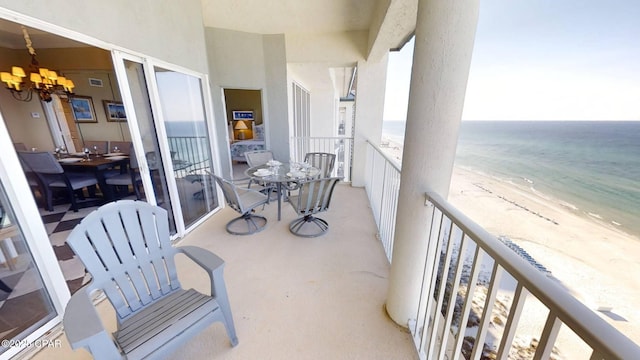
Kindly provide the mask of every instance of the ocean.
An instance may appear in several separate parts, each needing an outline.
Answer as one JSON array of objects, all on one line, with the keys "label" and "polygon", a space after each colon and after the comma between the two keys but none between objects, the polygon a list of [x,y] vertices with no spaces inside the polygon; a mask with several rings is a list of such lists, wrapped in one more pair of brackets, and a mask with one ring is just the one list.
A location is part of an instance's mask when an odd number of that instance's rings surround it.
[{"label": "ocean", "polygon": [[[628,233],[640,238],[640,122],[586,121],[467,121],[461,123],[456,159],[457,166],[488,174],[520,185],[527,186],[542,196],[555,199],[577,214],[615,226]],[[403,143],[404,123],[399,121],[384,121],[382,132],[392,140]]]}]

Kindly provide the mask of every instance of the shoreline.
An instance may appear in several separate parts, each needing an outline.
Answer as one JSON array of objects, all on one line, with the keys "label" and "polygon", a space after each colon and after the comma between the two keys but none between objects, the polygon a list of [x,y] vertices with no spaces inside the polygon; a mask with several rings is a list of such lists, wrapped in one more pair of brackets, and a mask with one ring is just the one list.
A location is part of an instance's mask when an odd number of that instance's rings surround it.
[{"label": "shoreline", "polygon": [[[551,279],[556,280],[574,296],[615,328],[636,343],[640,343],[640,313],[638,309],[640,302],[640,279],[636,274],[640,273],[640,238],[625,232],[616,225],[573,208],[563,201],[541,194],[525,184],[521,185],[471,169],[454,166],[448,201],[496,237],[505,236],[520,247],[552,273]],[[402,145],[383,136],[383,141],[390,145],[382,147],[392,159],[402,160]],[[558,344],[566,355],[568,349],[563,347],[559,337]]]}]

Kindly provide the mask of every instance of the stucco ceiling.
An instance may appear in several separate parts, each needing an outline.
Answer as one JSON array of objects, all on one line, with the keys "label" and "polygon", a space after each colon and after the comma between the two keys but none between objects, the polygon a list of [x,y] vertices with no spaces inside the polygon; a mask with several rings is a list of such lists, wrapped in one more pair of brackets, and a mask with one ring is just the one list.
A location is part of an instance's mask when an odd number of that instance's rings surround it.
[{"label": "stucco ceiling", "polygon": [[302,33],[321,33],[366,30],[370,28],[376,8],[381,0],[232,0],[202,0],[204,26],[229,29],[254,33],[271,34],[289,33],[293,32]]}]

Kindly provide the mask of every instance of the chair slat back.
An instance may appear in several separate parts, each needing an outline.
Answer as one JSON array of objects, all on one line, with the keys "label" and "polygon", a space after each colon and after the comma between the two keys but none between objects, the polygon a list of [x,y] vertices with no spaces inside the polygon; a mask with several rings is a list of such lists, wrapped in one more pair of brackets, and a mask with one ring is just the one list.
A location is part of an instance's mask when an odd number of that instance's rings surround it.
[{"label": "chair slat back", "polygon": [[109,141],[109,152],[116,152],[115,148],[117,147],[118,152],[123,153],[121,154],[129,155],[131,151],[132,147],[132,143],[129,141]]},{"label": "chair slat back", "polygon": [[275,159],[274,158],[272,151],[268,150],[256,150],[254,151],[248,151],[244,153],[247,163],[249,167],[253,167],[263,165],[270,161]]},{"label": "chair slat back", "polygon": [[20,159],[23,160],[30,170],[37,173],[48,174],[61,174],[65,172],[62,167],[52,154],[48,152],[31,152],[27,151],[25,152],[18,152]]},{"label": "chair slat back", "polygon": [[88,140],[84,142],[85,147],[88,148],[92,154],[94,150],[94,146],[95,146],[98,152],[102,154],[110,152],[109,151],[109,145],[108,141],[94,141]]},{"label": "chair slat back", "polygon": [[336,155],[335,154],[319,152],[315,152],[311,153],[307,153],[305,156],[305,162],[316,168],[320,169],[320,178],[326,178],[331,176],[334,168]]},{"label": "chair slat back", "polygon": [[325,178],[312,180],[302,183],[299,192],[297,204],[295,208],[296,212],[301,215],[309,215],[328,210],[334,187],[341,178],[335,177],[332,178]]},{"label": "chair slat back", "polygon": [[233,209],[241,213],[245,213],[241,201],[235,185],[229,181],[218,176],[214,174],[212,174],[216,182],[221,189],[223,193],[225,199],[228,205]]},{"label": "chair slat back", "polygon": [[125,318],[144,306],[165,295],[180,288],[175,267],[174,258],[176,251],[171,245],[168,221],[166,210],[141,201],[122,200],[104,205],[84,218],[69,235],[67,242],[78,256],[92,276],[94,286],[103,290],[114,307],[120,320]]}]

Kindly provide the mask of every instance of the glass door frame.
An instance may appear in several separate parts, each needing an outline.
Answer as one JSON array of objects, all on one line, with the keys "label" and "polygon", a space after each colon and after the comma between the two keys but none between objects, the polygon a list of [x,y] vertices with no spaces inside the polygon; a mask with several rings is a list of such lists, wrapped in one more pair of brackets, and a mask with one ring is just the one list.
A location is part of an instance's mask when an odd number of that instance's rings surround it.
[{"label": "glass door frame", "polygon": [[[164,170],[172,205],[172,210],[176,225],[176,233],[173,239],[182,237],[212,216],[221,209],[222,204],[220,202],[216,208],[186,228],[181,210],[180,198],[177,185],[173,173],[173,164],[171,160],[169,143],[167,135],[155,71],[156,67],[189,75],[199,79],[201,86],[204,110],[205,114],[211,154],[214,171],[219,174],[221,167],[215,128],[215,122],[209,85],[208,76],[182,67],[149,57],[145,57],[132,54],[119,50],[112,50],[112,58],[117,81],[127,116],[131,137],[136,154],[144,154],[142,139],[138,125],[138,120],[135,114],[135,107],[124,64],[125,60],[142,64],[154,122]],[[138,156],[139,164],[147,201],[156,206],[155,196],[149,173],[149,167],[145,157]]]},{"label": "glass door frame", "polygon": [[[46,292],[49,296],[57,315],[52,319],[35,330],[24,339],[28,343],[32,343],[57,327],[62,321],[64,312],[71,295],[43,223],[35,200],[25,202],[25,199],[33,199],[33,195],[23,172],[16,170],[22,168],[9,133],[2,113],[0,113],[0,146],[7,150],[0,157],[0,178],[25,242],[29,248],[35,269],[39,272]],[[88,45],[105,49],[109,45],[86,35],[66,29],[48,22],[0,7],[0,18],[84,43]],[[0,355],[0,360],[8,359],[22,352],[24,348],[12,347]]]},{"label": "glass door frame", "polygon": [[[70,298],[70,292],[48,236],[47,232],[42,221],[33,221],[33,219],[42,219],[35,201],[23,201],[27,199],[34,199],[23,171],[15,171],[22,168],[16,152],[9,150],[0,155],[0,178],[19,227],[33,259],[34,265],[42,279],[45,291],[50,297],[56,316],[27,336],[24,340],[30,343],[43,336],[61,322],[65,307]],[[4,120],[2,113],[0,113],[0,143],[6,149],[12,149],[12,141]],[[17,354],[25,348],[13,347],[0,354],[0,359],[8,359]]]}]

